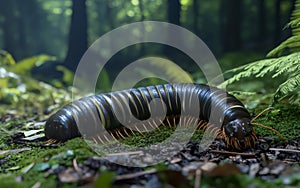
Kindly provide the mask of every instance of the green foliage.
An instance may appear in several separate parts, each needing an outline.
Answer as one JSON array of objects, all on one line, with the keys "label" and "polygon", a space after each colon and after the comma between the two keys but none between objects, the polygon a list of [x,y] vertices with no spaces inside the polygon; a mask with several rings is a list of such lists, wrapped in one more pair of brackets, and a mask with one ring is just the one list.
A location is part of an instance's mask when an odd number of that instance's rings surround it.
[{"label": "green foliage", "polygon": [[292,32],[292,36],[283,42],[277,47],[267,54],[268,57],[276,57],[297,52],[300,52],[300,1],[298,0],[295,3],[295,8],[291,16],[291,21],[285,26],[291,28]]},{"label": "green foliage", "polygon": [[15,65],[10,68],[11,71],[17,74],[22,75],[30,74],[30,70],[31,70],[36,66],[38,66],[47,61],[55,60],[55,58],[51,56],[45,55],[38,55],[36,56],[30,57],[22,60],[20,61]]},{"label": "green foliage", "polygon": [[0,50],[0,66],[6,66],[15,65],[16,63],[14,59],[11,54],[6,51],[2,50]]},{"label": "green foliage", "polygon": [[[155,67],[160,70],[161,70],[162,74],[166,74],[171,81],[174,82],[186,82],[190,83],[194,81],[193,80],[191,76],[187,72],[182,69],[177,65],[171,61],[161,58],[156,58],[152,60],[154,61],[149,61],[149,65]],[[144,70],[145,72],[143,73],[147,73],[147,71],[148,70]],[[151,74],[151,72],[148,72],[149,73]]]},{"label": "green foliage", "polygon": [[95,183],[95,187],[110,188],[113,181],[115,177],[115,173],[114,172],[106,171],[104,172],[102,172],[96,180]]},{"label": "green foliage", "polygon": [[291,22],[287,25],[292,28],[292,33],[293,35],[274,49],[267,55],[268,57],[275,56],[274,58],[269,58],[253,62],[230,70],[223,74],[232,73],[237,73],[231,78],[226,81],[219,86],[223,87],[228,84],[238,81],[243,78],[254,76],[258,78],[259,77],[263,77],[269,74],[272,74],[272,79],[286,77],[287,79],[280,84],[276,90],[274,94],[274,103],[284,99],[289,98],[289,102],[294,103],[300,104],[299,98],[300,90],[300,61],[299,63],[300,55],[300,0],[297,0],[295,8],[291,17]]},{"label": "green foliage", "polygon": [[102,69],[98,77],[98,79],[96,87],[97,87],[97,91],[101,92],[106,91],[104,92],[108,91],[111,87],[111,82],[109,76],[109,75],[105,69]]},{"label": "green foliage", "polygon": [[115,81],[113,90],[118,90],[127,89],[133,87],[138,87],[150,85],[161,84],[165,83],[166,81],[172,83],[179,82],[188,83],[192,83],[193,79],[189,73],[188,73],[173,62],[164,58],[156,57],[146,57],[139,60],[134,63],[134,66],[126,67],[128,71],[123,71],[120,77]]},{"label": "green foliage", "polygon": [[[44,101],[46,97],[50,98],[55,95],[63,92],[64,91],[59,91],[49,85],[43,83],[29,77],[31,69],[35,67],[39,63],[43,63],[43,62],[54,58],[46,55],[41,55],[28,58],[16,63],[14,59],[8,52],[4,51],[0,51],[0,65],[3,67],[0,67],[0,102],[5,105],[10,105],[8,109],[12,109],[16,106],[28,105],[32,103],[32,108],[35,108],[38,103],[37,101],[40,101],[41,108],[44,108],[52,104],[52,100],[45,100],[49,102],[47,105]],[[4,109],[0,109],[0,114],[6,110]],[[65,99],[67,97],[63,94]],[[66,76],[68,74],[63,74]],[[62,72],[65,73],[66,71]]]},{"label": "green foliage", "polygon": [[56,68],[57,70],[62,72],[63,74],[63,76],[62,81],[68,85],[72,85],[74,76],[74,73],[65,67],[60,65],[59,64]]},{"label": "green foliage", "polygon": [[[226,53],[220,58],[218,58],[218,61],[221,66],[222,69],[224,70],[228,70],[241,65],[261,59],[264,57],[264,54],[250,51],[245,52],[241,51],[237,51],[239,52],[232,52]],[[236,63],[233,63],[234,62]]]}]

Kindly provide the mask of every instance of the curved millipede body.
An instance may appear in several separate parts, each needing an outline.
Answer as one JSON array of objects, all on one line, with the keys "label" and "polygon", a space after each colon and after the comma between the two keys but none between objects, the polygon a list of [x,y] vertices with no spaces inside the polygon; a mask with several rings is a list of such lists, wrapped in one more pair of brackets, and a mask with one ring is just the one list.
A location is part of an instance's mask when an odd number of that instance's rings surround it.
[{"label": "curved millipede body", "polygon": [[[120,138],[137,133],[141,133],[150,129],[157,128],[161,125],[170,125],[174,122],[178,122],[178,117],[182,116],[187,117],[192,117],[188,121],[197,121],[197,128],[207,129],[222,137],[228,147],[236,149],[243,149],[253,147],[257,140],[250,118],[250,114],[241,102],[233,96],[222,90],[202,84],[192,84],[176,83],[143,87],[91,96],[83,98],[65,106],[49,118],[46,123],[45,132],[47,138],[63,141],[83,135],[102,142],[108,141],[112,138]],[[157,120],[155,113],[155,109],[165,112],[164,121]],[[82,132],[78,127],[79,124],[86,127],[86,132]],[[105,129],[106,134],[100,135],[98,134]],[[164,105],[158,102],[162,101]]]}]

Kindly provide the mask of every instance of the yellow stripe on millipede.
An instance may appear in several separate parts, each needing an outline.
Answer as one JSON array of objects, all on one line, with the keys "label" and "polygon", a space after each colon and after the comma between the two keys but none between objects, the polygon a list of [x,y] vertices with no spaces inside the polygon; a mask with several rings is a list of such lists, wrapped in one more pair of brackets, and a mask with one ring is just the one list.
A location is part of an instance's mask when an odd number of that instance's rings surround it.
[{"label": "yellow stripe on millipede", "polygon": [[[131,96],[129,92],[124,92],[125,95],[127,95],[127,98],[125,96],[124,100],[122,97],[122,99],[125,103],[126,104],[127,104],[127,100],[126,99],[129,99],[131,103],[131,105],[132,103],[134,107],[137,113],[138,113],[138,108],[136,104],[132,98],[132,94]],[[130,113],[131,111],[129,104],[128,103],[129,111]]]},{"label": "yellow stripe on millipede", "polygon": [[94,97],[91,97],[91,99],[93,102],[93,103],[96,107],[98,111],[100,116],[100,120],[103,127],[104,129],[106,126],[106,122],[105,117],[100,106],[97,101]]},{"label": "yellow stripe on millipede", "polygon": [[172,107],[169,93],[164,84],[163,86],[164,91],[166,94],[167,98],[171,112],[173,111]]},{"label": "yellow stripe on millipede", "polygon": [[[163,98],[158,88],[157,87],[156,85],[155,88],[155,89],[157,92],[161,101],[163,102]],[[165,112],[167,111],[166,107],[167,109],[166,105],[162,105],[164,109],[164,113]]]},{"label": "yellow stripe on millipede", "polygon": [[[141,95],[143,99],[148,105],[147,106],[150,113],[151,113],[150,110],[150,108],[148,100],[146,96],[142,90],[138,89],[138,90]],[[144,110],[143,111],[144,113]]]},{"label": "yellow stripe on millipede", "polygon": [[225,111],[225,112],[230,109],[237,108],[245,108],[243,106],[239,105],[235,105],[228,107]]},{"label": "yellow stripe on millipede", "polygon": [[[134,93],[136,92],[133,92],[131,93],[135,96],[139,103],[143,113],[144,111],[145,113],[145,110],[143,106],[143,104],[139,97]],[[138,118],[140,115],[138,110],[137,113]]]},{"label": "yellow stripe on millipede", "polygon": [[[124,104],[123,106],[121,102],[120,102],[122,99],[122,95],[120,93],[116,93],[116,96],[112,95],[111,96],[113,100],[116,104],[118,107],[119,108],[116,108],[121,110],[122,117],[124,117],[125,119],[126,115],[124,108]],[[114,113],[116,113],[115,111]],[[117,115],[119,115],[118,113]],[[113,105],[112,106],[113,108]]]},{"label": "yellow stripe on millipede", "polygon": [[151,89],[150,91],[148,87],[145,87],[148,92],[150,95],[151,99],[154,99],[154,95]]}]

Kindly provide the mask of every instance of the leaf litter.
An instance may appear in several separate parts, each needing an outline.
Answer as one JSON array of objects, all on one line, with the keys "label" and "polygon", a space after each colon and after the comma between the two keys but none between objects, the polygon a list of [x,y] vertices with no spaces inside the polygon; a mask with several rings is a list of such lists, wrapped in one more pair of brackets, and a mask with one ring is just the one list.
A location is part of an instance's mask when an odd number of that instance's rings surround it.
[{"label": "leaf litter", "polygon": [[[50,157],[42,158],[42,162],[33,162],[26,166],[12,166],[5,169],[7,171],[13,171],[21,169],[21,173],[20,177],[16,178],[20,182],[24,181],[22,176],[30,171],[36,171],[40,173],[44,173],[45,178],[55,176],[60,183],[95,186],[101,184],[121,186],[127,186],[132,185],[147,187],[163,187],[167,186],[172,187],[178,187],[180,183],[185,187],[198,187],[206,183],[213,186],[216,182],[207,182],[207,179],[214,178],[223,178],[230,177],[234,175],[245,175],[253,179],[258,178],[264,181],[278,183],[275,185],[300,185],[300,169],[296,167],[299,163],[300,159],[300,139],[292,139],[288,143],[274,142],[274,138],[269,136],[260,137],[260,142],[256,149],[250,149],[246,151],[229,151],[225,149],[222,142],[215,140],[207,150],[200,151],[198,142],[190,141],[181,151],[165,160],[159,164],[145,168],[137,167],[129,167],[116,164],[97,156],[91,156],[87,157],[83,160],[77,161],[77,156],[74,150],[70,149]],[[9,150],[0,150],[0,155],[15,155],[21,152],[30,151],[32,147],[39,147],[47,149],[56,148],[65,145],[61,143],[44,144],[46,140],[42,128],[45,121],[36,121],[34,118],[33,123],[27,125],[25,131],[20,131],[9,138],[8,144],[16,144],[19,146],[27,146],[22,148]],[[153,161],[153,156],[148,155],[143,151],[137,151],[135,152],[124,152],[107,154],[108,157],[112,157],[137,156],[137,159]],[[4,164],[9,161],[9,157],[0,158],[0,164]],[[37,181],[35,186],[41,186],[41,182]],[[7,118],[13,118],[9,114]],[[165,151],[168,148],[160,148]],[[67,163],[63,161],[71,161],[71,163]],[[52,162],[56,160],[61,162]],[[249,179],[248,183],[252,183]]]}]

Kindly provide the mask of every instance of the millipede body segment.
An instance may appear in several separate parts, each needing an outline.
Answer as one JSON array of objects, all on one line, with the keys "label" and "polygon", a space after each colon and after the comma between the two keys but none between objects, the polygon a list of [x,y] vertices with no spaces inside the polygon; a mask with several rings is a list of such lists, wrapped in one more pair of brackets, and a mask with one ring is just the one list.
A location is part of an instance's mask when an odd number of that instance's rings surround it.
[{"label": "millipede body segment", "polygon": [[176,124],[181,119],[185,119],[187,125],[195,120],[198,128],[207,129],[221,136],[229,148],[240,149],[253,147],[257,139],[251,124],[250,115],[248,111],[240,101],[225,91],[217,88],[202,84],[196,84],[176,83],[143,87],[95,95],[83,98],[67,105],[62,108],[49,118],[45,127],[45,133],[47,138],[63,141],[80,136],[91,138],[96,141],[105,142],[114,139],[123,138],[136,133],[141,134],[145,131],[149,131],[163,126]]}]

